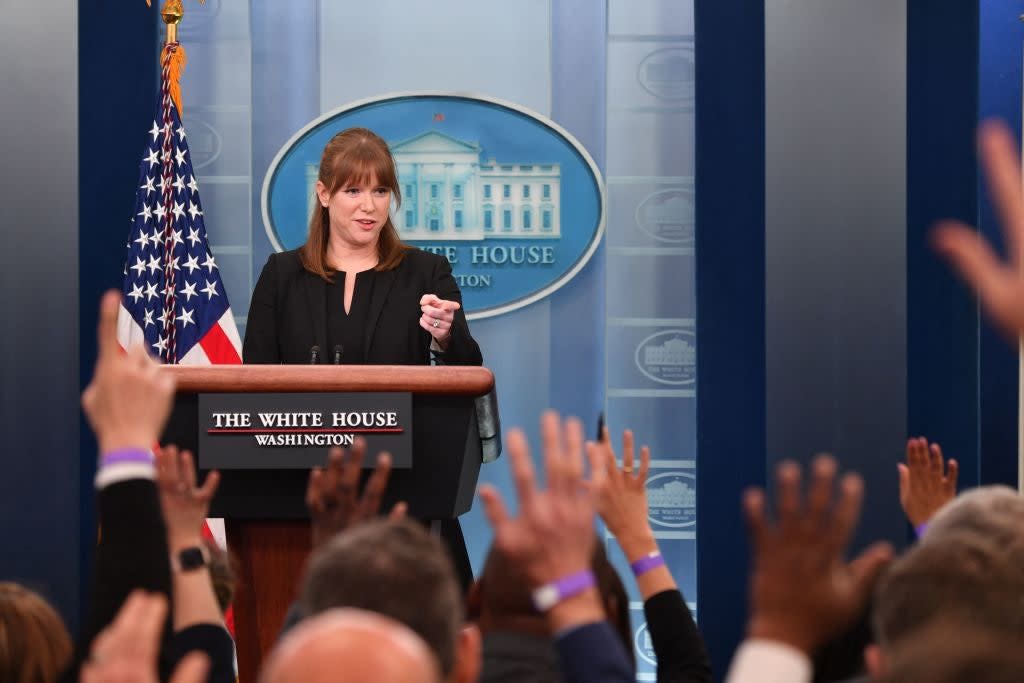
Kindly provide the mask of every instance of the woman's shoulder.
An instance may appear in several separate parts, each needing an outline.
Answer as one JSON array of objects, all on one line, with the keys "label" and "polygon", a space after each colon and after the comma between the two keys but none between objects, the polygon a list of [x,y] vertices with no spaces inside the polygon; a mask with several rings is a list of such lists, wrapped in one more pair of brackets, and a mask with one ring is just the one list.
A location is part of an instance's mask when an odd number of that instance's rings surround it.
[{"label": "woman's shoulder", "polygon": [[442,265],[450,267],[447,260],[444,256],[412,246],[407,246],[402,262],[400,267],[404,267],[410,270],[432,270]]},{"label": "woman's shoulder", "polygon": [[286,275],[301,271],[303,268],[298,249],[286,251],[271,253],[264,267],[265,269],[271,267],[280,275]]}]

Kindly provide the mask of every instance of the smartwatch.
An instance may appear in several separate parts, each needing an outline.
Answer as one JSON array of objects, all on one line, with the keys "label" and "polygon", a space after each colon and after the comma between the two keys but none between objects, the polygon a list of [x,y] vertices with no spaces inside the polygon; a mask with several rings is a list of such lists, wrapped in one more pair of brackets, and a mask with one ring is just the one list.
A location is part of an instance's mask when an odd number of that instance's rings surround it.
[{"label": "smartwatch", "polygon": [[192,546],[183,549],[176,553],[172,553],[170,559],[171,568],[173,572],[187,572],[202,568],[207,565],[209,558],[208,552],[206,548],[201,546]]}]

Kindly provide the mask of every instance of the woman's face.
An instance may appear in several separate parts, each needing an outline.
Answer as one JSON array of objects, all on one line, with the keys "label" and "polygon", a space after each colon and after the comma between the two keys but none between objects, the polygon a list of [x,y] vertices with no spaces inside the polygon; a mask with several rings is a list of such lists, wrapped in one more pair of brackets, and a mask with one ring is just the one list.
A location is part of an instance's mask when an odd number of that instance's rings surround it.
[{"label": "woman's face", "polygon": [[391,191],[387,187],[379,185],[375,174],[364,184],[353,182],[343,184],[332,196],[322,182],[317,182],[317,195],[322,205],[328,208],[330,227],[330,241],[338,246],[346,246],[350,248],[362,248],[376,244],[381,230],[387,219],[391,201]]}]

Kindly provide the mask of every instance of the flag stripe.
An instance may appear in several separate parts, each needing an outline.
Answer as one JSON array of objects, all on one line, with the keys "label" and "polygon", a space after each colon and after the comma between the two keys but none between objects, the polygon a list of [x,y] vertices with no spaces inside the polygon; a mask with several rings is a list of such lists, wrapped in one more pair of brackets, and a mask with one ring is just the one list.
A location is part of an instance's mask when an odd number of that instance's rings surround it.
[{"label": "flag stripe", "polygon": [[[235,347],[222,328],[221,321],[218,321],[200,341],[199,344],[213,364],[241,364],[241,359]],[[230,308],[224,315],[231,315]]]}]

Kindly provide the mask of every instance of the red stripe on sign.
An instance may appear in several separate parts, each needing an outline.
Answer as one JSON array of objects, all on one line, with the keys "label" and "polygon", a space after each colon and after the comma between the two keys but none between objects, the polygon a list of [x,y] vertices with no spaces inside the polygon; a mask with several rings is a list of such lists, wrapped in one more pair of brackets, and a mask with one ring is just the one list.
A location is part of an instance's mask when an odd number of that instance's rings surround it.
[{"label": "red stripe on sign", "polygon": [[226,434],[301,433],[346,434],[351,433],[402,433],[404,428],[339,428],[335,429],[317,428],[284,428],[269,427],[265,428],[211,428],[207,430],[207,434]]},{"label": "red stripe on sign", "polygon": [[219,322],[214,324],[204,337],[198,342],[212,364],[241,364],[241,359],[237,351],[223,330]]}]

